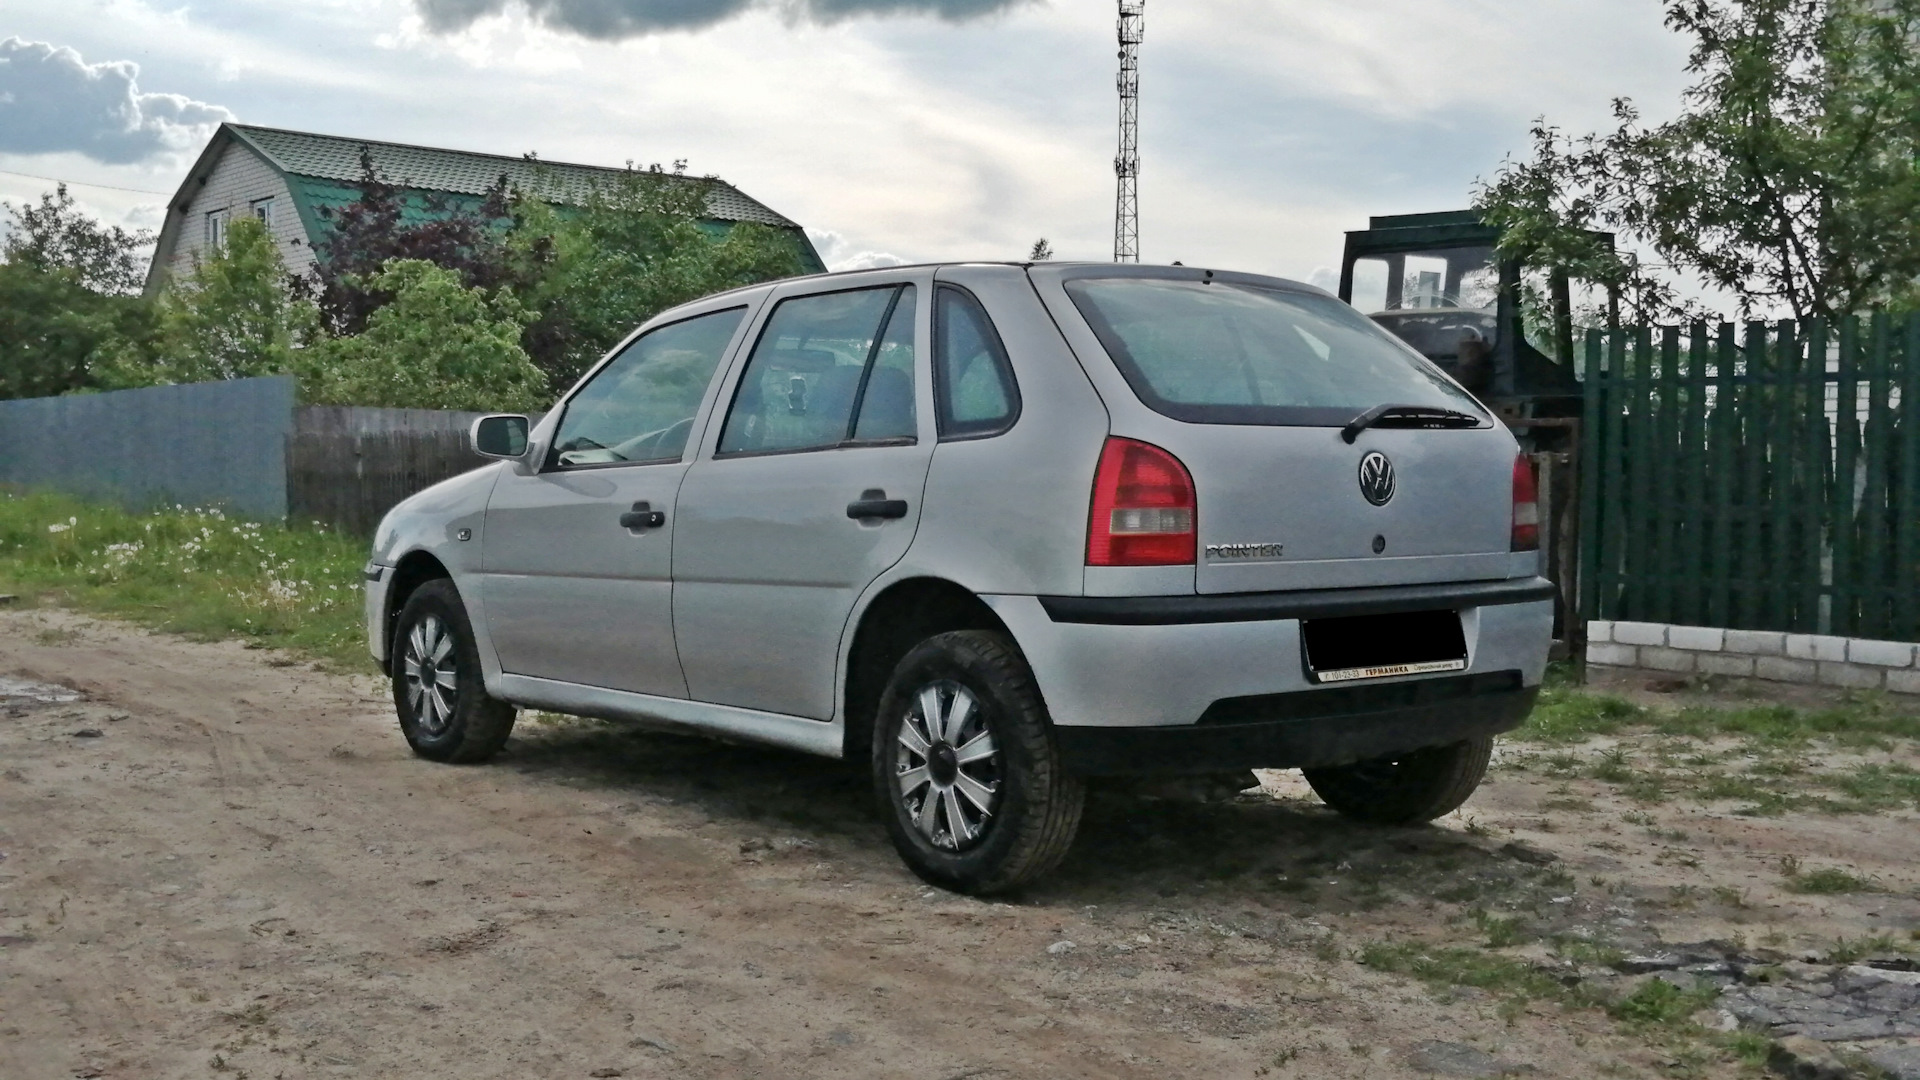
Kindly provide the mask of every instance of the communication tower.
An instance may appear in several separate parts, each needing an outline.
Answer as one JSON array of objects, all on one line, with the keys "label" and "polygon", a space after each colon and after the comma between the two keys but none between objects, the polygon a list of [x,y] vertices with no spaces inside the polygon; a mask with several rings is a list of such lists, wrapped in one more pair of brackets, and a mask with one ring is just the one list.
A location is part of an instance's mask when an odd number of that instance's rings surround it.
[{"label": "communication tower", "polygon": [[1137,263],[1139,259],[1138,214],[1138,179],[1140,164],[1138,149],[1138,49],[1144,34],[1144,0],[1118,0],[1119,71],[1117,80],[1120,102],[1119,150],[1114,162],[1117,184],[1114,261],[1120,263]]}]

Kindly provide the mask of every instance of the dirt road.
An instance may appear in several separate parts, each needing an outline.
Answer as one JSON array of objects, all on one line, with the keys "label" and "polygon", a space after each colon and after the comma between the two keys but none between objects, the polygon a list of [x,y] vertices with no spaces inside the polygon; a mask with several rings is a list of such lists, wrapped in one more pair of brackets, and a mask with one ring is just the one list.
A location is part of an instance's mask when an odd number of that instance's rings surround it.
[{"label": "dirt road", "polygon": [[[1543,779],[1502,773],[1461,815],[1426,830],[1369,830],[1342,823],[1278,773],[1266,794],[1201,805],[1097,794],[1074,854],[1055,879],[1010,903],[985,903],[928,890],[896,863],[857,777],[833,763],[554,717],[524,723],[501,761],[479,768],[438,767],[409,756],[379,685],[233,644],[199,644],[47,610],[0,613],[0,676],[79,690],[76,701],[0,689],[0,1077],[128,1077],[1183,1077],[1473,1075],[1529,1066],[1539,1076],[1656,1075],[1670,1056],[1592,1009],[1500,1002],[1482,991],[1434,989],[1354,962],[1362,944],[1475,937],[1468,909],[1515,910],[1541,927],[1606,927],[1626,945],[1772,932],[1785,945],[1920,925],[1911,877],[1920,851],[1912,814],[1840,819],[1698,817],[1689,842],[1645,843],[1595,785],[1587,830],[1555,825]],[[1785,849],[1845,857],[1907,892],[1869,897],[1789,897],[1766,868]],[[1739,909],[1666,903],[1676,884],[1705,874],[1739,882]],[[1660,852],[1683,849],[1695,865],[1681,868]]]}]

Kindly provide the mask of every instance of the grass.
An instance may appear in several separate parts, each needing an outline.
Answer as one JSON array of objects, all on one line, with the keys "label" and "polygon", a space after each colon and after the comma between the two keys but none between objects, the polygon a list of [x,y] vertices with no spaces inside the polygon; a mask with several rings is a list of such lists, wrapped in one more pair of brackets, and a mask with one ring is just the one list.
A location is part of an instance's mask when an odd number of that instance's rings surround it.
[{"label": "grass", "polygon": [[1481,933],[1485,935],[1485,948],[1500,949],[1523,943],[1532,939],[1520,917],[1516,916],[1503,917],[1494,915],[1484,909],[1476,909],[1472,915],[1473,921]]},{"label": "grass", "polygon": [[1359,962],[1375,970],[1408,975],[1434,986],[1462,986],[1478,988],[1507,997],[1523,999],[1542,998],[1564,1000],[1571,990],[1557,978],[1529,963],[1479,949],[1456,947],[1438,947],[1415,943],[1376,943],[1363,946],[1358,957]]},{"label": "grass", "polygon": [[1782,869],[1788,891],[1810,895],[1837,895],[1879,892],[1881,888],[1872,881],[1837,868],[1827,867],[1803,872],[1796,863],[1788,866],[1783,859]]},{"label": "grass", "polygon": [[[1590,778],[1611,785],[1628,798],[1650,805],[1676,798],[1735,804],[1734,811],[1751,816],[1776,816],[1786,812],[1865,813],[1920,806],[1920,768],[1887,756],[1920,743],[1920,709],[1880,696],[1849,697],[1830,707],[1803,709],[1764,703],[1731,707],[1691,704],[1675,708],[1647,708],[1612,695],[1584,691],[1562,673],[1551,673],[1533,715],[1509,738],[1538,748],[1509,758],[1509,767],[1521,770],[1539,769],[1552,779]],[[1822,761],[1835,754],[1852,755],[1852,762]],[[1563,799],[1554,808],[1574,809]]]},{"label": "grass", "polygon": [[[1837,964],[1848,964],[1871,957],[1895,954],[1906,955],[1912,952],[1911,946],[1901,942],[1889,935],[1875,935],[1856,938],[1838,938],[1825,950],[1827,961]],[[1920,941],[1920,936],[1914,936],[1913,941]]]},{"label": "grass", "polygon": [[133,513],[54,494],[0,490],[0,594],[14,594],[18,608],[47,603],[119,617],[152,628],[209,640],[237,638],[259,646],[287,648],[349,671],[370,666],[363,644],[361,574],[369,550],[366,541],[321,529],[292,529],[231,516],[218,509],[169,508],[150,513]]},{"label": "grass", "polygon": [[1692,1015],[1713,1002],[1719,993],[1714,987],[1706,986],[1684,989],[1662,979],[1650,979],[1641,984],[1634,992],[1609,1006],[1607,1012],[1617,1020],[1632,1025],[1674,1026],[1689,1022]]},{"label": "grass", "polygon": [[[1718,991],[1704,983],[1687,989],[1656,978],[1643,981],[1629,994],[1610,1001],[1605,994],[1584,981],[1569,982],[1528,962],[1479,949],[1412,943],[1372,943],[1361,948],[1354,959],[1371,969],[1410,976],[1436,989],[1459,986],[1478,988],[1503,999],[1500,1010],[1511,1021],[1535,1001],[1552,1001],[1569,1010],[1601,1009],[1624,1031],[1665,1052],[1671,1059],[1668,1070],[1671,1075],[1696,1075],[1729,1065],[1752,1072],[1764,1063],[1772,1040],[1753,1032],[1720,1033],[1703,1029],[1692,1018],[1715,1001]],[[1609,967],[1621,957],[1616,950],[1572,939],[1556,942],[1555,950],[1563,959]],[[1861,955],[1887,951],[1891,939],[1874,939],[1860,943]]]},{"label": "grass", "polygon": [[1647,720],[1648,710],[1611,695],[1595,694],[1573,687],[1549,685],[1542,692],[1534,710],[1525,724],[1509,737],[1552,744],[1584,743],[1595,737],[1614,734]]},{"label": "grass", "polygon": [[1817,739],[1848,748],[1881,749],[1898,740],[1920,739],[1920,713],[1877,698],[1863,698],[1820,709],[1805,710],[1774,704],[1729,708],[1690,704],[1671,711],[1645,708],[1615,696],[1568,686],[1550,685],[1543,690],[1532,716],[1508,737],[1534,743],[1563,746],[1589,742],[1596,738],[1631,733],[1693,738],[1734,737],[1772,747],[1802,747]]}]

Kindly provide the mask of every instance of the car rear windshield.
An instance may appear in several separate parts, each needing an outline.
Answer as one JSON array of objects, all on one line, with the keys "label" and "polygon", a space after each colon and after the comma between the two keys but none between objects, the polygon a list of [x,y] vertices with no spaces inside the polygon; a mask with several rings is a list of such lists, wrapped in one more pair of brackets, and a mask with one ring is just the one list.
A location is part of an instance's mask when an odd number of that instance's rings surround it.
[{"label": "car rear windshield", "polygon": [[1382,404],[1426,406],[1485,416],[1484,410],[1438,368],[1398,342],[1347,305],[1331,297],[1234,283],[1128,277],[1075,279],[1066,283],[1067,291],[1137,395],[1152,409],[1178,420],[1198,423],[1342,427],[1362,412]]}]

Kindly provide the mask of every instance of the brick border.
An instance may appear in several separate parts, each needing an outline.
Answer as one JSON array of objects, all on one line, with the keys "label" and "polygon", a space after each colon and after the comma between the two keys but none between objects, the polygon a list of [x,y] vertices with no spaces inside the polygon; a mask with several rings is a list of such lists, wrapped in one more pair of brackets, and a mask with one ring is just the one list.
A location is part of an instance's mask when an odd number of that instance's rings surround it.
[{"label": "brick border", "polygon": [[1831,636],[1603,620],[1588,622],[1587,664],[1598,667],[1631,668],[1663,673],[1735,676],[1781,682],[1920,694],[1920,646],[1908,643]]}]

